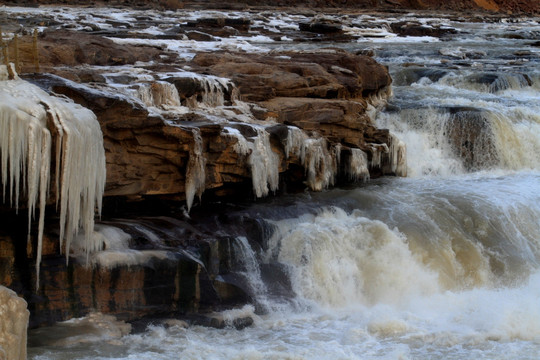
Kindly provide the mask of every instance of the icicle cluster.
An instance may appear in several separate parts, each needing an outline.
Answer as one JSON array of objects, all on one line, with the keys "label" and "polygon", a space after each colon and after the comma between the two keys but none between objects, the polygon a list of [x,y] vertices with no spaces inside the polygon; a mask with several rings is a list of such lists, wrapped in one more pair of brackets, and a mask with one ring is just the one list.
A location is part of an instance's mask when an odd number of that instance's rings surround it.
[{"label": "icicle cluster", "polygon": [[329,152],[326,139],[322,138],[315,139],[308,139],[304,144],[305,149],[304,150],[305,157],[301,159],[305,169],[307,178],[306,181],[307,185],[313,190],[320,191],[334,184],[335,177],[337,173],[338,167],[336,152],[336,150]]},{"label": "icicle cluster", "polygon": [[137,90],[136,95],[147,107],[155,107],[165,109],[169,109],[172,107],[181,107],[180,97],[176,88],[172,83],[162,82],[154,82],[147,84],[141,84]]},{"label": "icicle cluster", "polygon": [[338,171],[338,166],[340,161],[341,145],[339,144],[333,147],[329,151],[327,141],[323,138],[309,138],[305,132],[297,128],[289,127],[287,141],[285,148],[286,156],[294,155],[300,159],[302,165],[305,169],[307,178],[306,183],[312,190],[319,191],[334,184],[335,178]]},{"label": "icicle cluster", "polygon": [[188,210],[189,212],[196,194],[200,199],[205,189],[206,171],[205,173],[206,160],[203,153],[203,144],[199,129],[192,129],[193,137],[193,144],[190,150],[188,163],[186,173],[186,182],[185,186],[186,200]]},{"label": "icicle cluster", "polygon": [[[319,191],[334,185],[341,160],[342,144],[330,145],[324,137],[311,138],[300,128],[289,126],[284,148],[286,158],[293,156],[297,158],[305,169],[307,186],[314,191]],[[262,128],[253,127],[257,132],[257,136],[252,139],[246,140],[239,131],[233,128],[225,128],[223,135],[233,137],[238,140],[234,147],[235,151],[242,156],[249,155],[248,160],[252,173],[253,188],[257,197],[267,196],[268,192],[277,190],[279,177],[279,157],[271,149],[268,133]],[[385,144],[372,144],[372,160],[370,164],[366,153],[359,149],[350,149],[351,153],[345,166],[345,174],[351,181],[366,181],[370,178],[369,165],[373,167],[382,167],[383,153],[388,157],[387,170],[399,176],[406,176],[406,149],[404,143],[392,135],[390,148]]]},{"label": "icicle cluster", "polygon": [[95,210],[100,211],[106,176],[103,139],[100,127],[95,116],[91,111],[64,99],[52,97],[38,87],[20,79],[6,80],[6,69],[4,65],[0,73],[0,101],[0,163],[2,188],[4,199],[8,193],[10,206],[18,207],[21,190],[26,194],[30,223],[39,201],[39,214],[37,258],[36,266],[39,280],[39,267],[41,256],[45,210],[50,180],[52,157],[52,148],[54,143],[57,204],[60,208],[60,247],[65,240],[66,258],[69,253],[71,241],[81,227],[86,236],[86,251],[93,251],[99,248],[101,244],[92,244],[90,236],[93,230]]},{"label": "icicle cluster", "polygon": [[271,191],[276,191],[279,186],[279,158],[277,154],[273,152],[270,143],[269,133],[262,128],[256,128],[257,134],[253,143],[249,143],[251,151],[248,160],[252,174],[253,189],[257,197],[262,197],[267,195]]},{"label": "icicle cluster", "polygon": [[196,94],[187,100],[187,107],[194,109],[203,107],[208,108],[212,108],[226,105],[225,104],[225,94],[228,88],[233,88],[232,101],[238,96],[238,92],[231,81],[228,79],[211,76],[196,76],[196,78],[200,83],[204,90],[202,92],[199,98]]},{"label": "icicle cluster", "polygon": [[373,168],[380,168],[382,165],[382,156],[383,154],[387,154],[389,153],[389,149],[387,145],[385,144],[369,144],[371,145],[371,149],[372,159],[369,165]]},{"label": "icicle cluster", "polygon": [[396,176],[400,176],[404,177],[407,176],[406,146],[405,143],[395,136],[392,133],[390,138],[391,142],[389,150],[389,167],[389,172],[395,174]]},{"label": "icicle cluster", "polygon": [[356,181],[360,181],[366,182],[370,176],[368,168],[368,160],[367,155],[363,150],[352,148],[349,162],[346,167],[346,171],[348,176],[350,180]]}]

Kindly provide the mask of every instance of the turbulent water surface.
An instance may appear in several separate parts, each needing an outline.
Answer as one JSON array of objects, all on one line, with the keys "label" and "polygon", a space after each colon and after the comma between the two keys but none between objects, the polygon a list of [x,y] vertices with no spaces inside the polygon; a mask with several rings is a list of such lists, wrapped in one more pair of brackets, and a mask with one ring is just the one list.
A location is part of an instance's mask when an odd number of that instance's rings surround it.
[{"label": "turbulent water surface", "polygon": [[[432,19],[409,15],[428,26],[435,23],[458,31],[445,39],[422,37],[396,37],[389,33],[387,23],[399,20],[364,16],[347,20],[365,25],[348,30],[362,32],[366,36],[341,46],[353,51],[372,48],[378,60],[391,68],[394,95],[385,111],[376,116],[380,127],[388,128],[407,144],[409,177],[377,179],[358,187],[298,195],[252,207],[252,214],[260,213],[273,232],[261,252],[255,255],[247,239],[239,238],[234,249],[245,257],[244,269],[257,304],[223,314],[232,317],[250,314],[256,320],[253,326],[242,330],[205,328],[174,322],[169,326],[151,326],[140,334],[126,334],[112,318],[77,319],[56,327],[57,339],[35,333],[29,353],[31,359],[445,359],[537,359],[540,347],[540,50],[531,45],[540,38],[540,23],[533,19],[480,23],[442,18]],[[263,281],[263,263],[281,263],[293,293],[285,296]],[[311,47],[315,45],[258,41],[249,45],[269,49],[279,47]],[[296,17],[272,17],[275,28],[294,28]]]}]

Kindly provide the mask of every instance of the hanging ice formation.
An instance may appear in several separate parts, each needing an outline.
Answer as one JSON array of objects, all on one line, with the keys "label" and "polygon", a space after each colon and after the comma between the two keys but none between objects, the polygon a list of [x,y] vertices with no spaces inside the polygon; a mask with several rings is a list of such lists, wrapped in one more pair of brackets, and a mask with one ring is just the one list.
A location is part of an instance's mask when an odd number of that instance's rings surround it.
[{"label": "hanging ice formation", "polygon": [[231,93],[231,102],[238,98],[238,91],[234,85],[229,79],[212,76],[203,76],[193,73],[188,74],[193,77],[193,79],[197,81],[199,86],[201,87],[201,91],[187,99],[186,105],[191,109],[202,108],[200,107],[213,108],[223,106],[226,104],[225,95],[231,89],[233,89]]},{"label": "hanging ice formation", "polygon": [[261,128],[256,128],[257,132],[254,142],[249,144],[252,151],[248,159],[252,174],[253,189],[257,198],[262,197],[267,195],[269,191],[276,191],[279,186],[279,158],[277,154],[273,152],[270,143],[269,133],[265,130]]},{"label": "hanging ice formation", "polygon": [[348,176],[350,180],[356,181],[360,181],[366,182],[370,176],[368,168],[368,161],[367,154],[362,150],[352,148],[349,162],[346,167],[346,171]]},{"label": "hanging ice formation", "polygon": [[237,142],[234,146],[235,152],[241,156],[247,156],[247,162],[251,172],[253,190],[257,198],[268,195],[269,191],[276,191],[279,186],[279,157],[272,149],[270,142],[270,135],[264,128],[253,126],[253,128],[258,134],[252,138],[246,139],[239,130],[227,126],[223,135],[235,138]]},{"label": "hanging ice formation", "polygon": [[175,86],[169,82],[157,81],[146,84],[141,84],[137,90],[136,95],[146,106],[167,109],[174,107],[180,107],[181,105],[179,94]]},{"label": "hanging ice formation", "polygon": [[92,112],[70,101],[51,96],[36,86],[20,79],[15,75],[8,79],[7,66],[0,66],[0,159],[1,179],[4,203],[8,193],[10,205],[18,209],[21,190],[26,194],[29,219],[29,228],[37,206],[39,206],[38,239],[36,268],[38,282],[42,247],[45,210],[50,181],[52,157],[51,153],[54,145],[56,200],[60,208],[60,248],[65,244],[66,259],[69,254],[71,241],[81,228],[85,235],[86,252],[98,250],[102,244],[92,243],[91,236],[94,226],[94,217],[96,209],[100,212],[106,177],[104,147],[100,125]]},{"label": "hanging ice formation", "polygon": [[389,167],[388,172],[403,177],[407,176],[406,146],[404,142],[400,140],[395,135],[391,134],[390,138],[391,142],[389,152]]},{"label": "hanging ice formation", "polygon": [[199,129],[193,129],[192,131],[194,140],[192,148],[190,150],[188,163],[186,173],[186,182],[185,186],[186,200],[188,210],[189,212],[196,194],[200,199],[205,189],[206,171],[205,173],[206,160],[203,154],[203,144]]},{"label": "hanging ice formation", "polygon": [[306,174],[306,183],[312,190],[319,191],[334,184],[335,178],[337,174],[341,151],[341,145],[338,144],[328,149],[327,141],[323,138],[309,138],[305,132],[298,128],[289,126],[287,140],[285,147],[286,157],[293,155],[300,159],[301,163],[305,170]]}]

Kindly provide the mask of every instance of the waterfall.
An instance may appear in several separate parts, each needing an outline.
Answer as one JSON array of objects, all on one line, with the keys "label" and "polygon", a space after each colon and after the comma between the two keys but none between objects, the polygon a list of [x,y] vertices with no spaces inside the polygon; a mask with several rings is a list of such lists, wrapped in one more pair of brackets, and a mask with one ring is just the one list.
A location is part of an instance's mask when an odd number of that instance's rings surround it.
[{"label": "waterfall", "polygon": [[272,252],[277,252],[277,260],[288,267],[292,283],[297,295],[306,300],[314,301],[320,305],[337,307],[355,304],[393,303],[404,300],[407,295],[432,294],[439,290],[437,275],[424,267],[411,252],[403,235],[390,229],[382,222],[365,218],[356,212],[349,214],[338,208],[326,208],[316,215],[305,215],[295,219],[283,220],[276,223],[278,230],[270,242]]},{"label": "waterfall", "polygon": [[265,311],[269,311],[268,291],[266,286],[262,279],[261,274],[260,265],[255,253],[251,247],[247,239],[243,235],[235,238],[236,241],[233,242],[233,247],[235,251],[235,255],[241,265],[239,272],[246,280],[249,287],[250,294],[263,309]]},{"label": "waterfall", "polygon": [[[30,223],[38,202],[40,207],[38,233],[37,262],[38,282],[41,256],[45,210],[50,180],[51,151],[53,138],[56,145],[56,194],[60,209],[60,249],[65,240],[66,259],[69,254],[71,241],[81,227],[86,235],[85,250],[89,252],[99,249],[100,245],[92,242],[90,235],[93,231],[95,209],[101,210],[101,200],[105,184],[105,159],[101,129],[94,114],[89,110],[67,100],[50,96],[38,87],[17,78],[0,82],[0,146],[1,178],[4,196],[9,193],[11,206],[18,207],[21,181],[26,194]],[[5,66],[0,68],[1,78],[7,78]]]},{"label": "waterfall", "polygon": [[[423,175],[443,175],[462,174],[468,171],[495,169],[507,169],[514,170],[528,168],[532,169],[540,167],[540,158],[537,154],[540,149],[540,116],[534,113],[534,109],[527,109],[519,107],[508,110],[505,113],[498,109],[490,110],[462,107],[406,109],[396,113],[381,113],[378,118],[379,125],[389,127],[407,144],[408,156],[411,160],[408,164],[394,160],[392,166],[398,171],[409,171],[409,175],[415,177]],[[392,159],[400,159],[402,150],[397,151],[400,143],[398,140],[398,146],[390,149],[393,154]]]}]

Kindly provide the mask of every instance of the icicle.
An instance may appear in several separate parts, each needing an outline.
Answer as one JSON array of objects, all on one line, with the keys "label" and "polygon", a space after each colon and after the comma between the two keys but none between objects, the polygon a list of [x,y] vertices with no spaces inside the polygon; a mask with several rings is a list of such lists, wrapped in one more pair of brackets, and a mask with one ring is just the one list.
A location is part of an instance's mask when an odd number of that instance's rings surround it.
[{"label": "icicle", "polygon": [[206,171],[205,173],[206,160],[203,153],[203,144],[199,129],[193,129],[192,131],[194,140],[192,148],[190,150],[186,174],[186,182],[185,189],[188,212],[193,204],[193,200],[196,194],[200,199],[205,189]]},{"label": "icicle", "polygon": [[91,243],[90,235],[93,231],[95,208],[100,211],[105,182],[105,160],[101,128],[95,116],[91,111],[64,99],[52,97],[39,88],[17,78],[0,82],[0,162],[2,186],[5,200],[6,184],[9,183],[10,201],[12,206],[18,207],[20,189],[18,184],[23,183],[23,188],[26,192],[30,224],[38,200],[40,209],[37,257],[38,277],[43,235],[45,210],[50,178],[51,146],[51,132],[48,126],[48,119],[52,119],[57,137],[56,158],[57,182],[60,204],[60,243],[66,243],[66,258],[68,254],[71,241],[81,227],[86,235],[86,251],[95,251],[100,245]]},{"label": "icicle", "polygon": [[334,184],[335,179],[340,161],[341,153],[341,144],[336,144],[329,151],[327,141],[323,138],[309,138],[307,134],[301,129],[293,127],[288,128],[287,142],[285,145],[285,152],[287,157],[292,155],[299,158],[306,173],[306,183],[312,190],[319,191]]},{"label": "icicle", "polygon": [[346,172],[350,180],[355,181],[361,180],[366,183],[370,176],[368,168],[368,161],[366,153],[359,149],[352,148],[350,157],[349,162],[346,167]]},{"label": "icicle", "polygon": [[252,174],[253,189],[257,198],[262,197],[267,195],[269,191],[276,191],[279,186],[279,158],[277,154],[273,152],[270,143],[270,138],[268,132],[261,128],[256,128],[258,134],[253,143],[250,144],[252,151],[248,159]]},{"label": "icicle", "polygon": [[[45,212],[48,189],[49,189],[49,182],[51,150],[51,136],[47,129],[42,129],[42,143],[41,156],[40,177],[39,204],[40,210],[38,228],[38,240],[36,262],[36,281],[39,285],[40,271],[40,265],[42,253],[43,236]],[[30,230],[30,223],[29,228]]]}]

